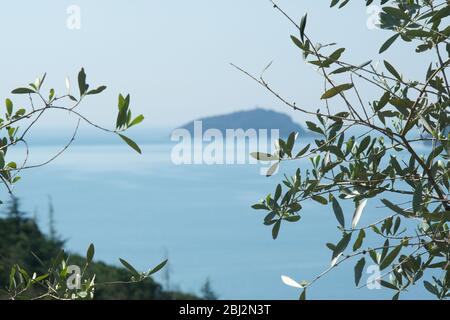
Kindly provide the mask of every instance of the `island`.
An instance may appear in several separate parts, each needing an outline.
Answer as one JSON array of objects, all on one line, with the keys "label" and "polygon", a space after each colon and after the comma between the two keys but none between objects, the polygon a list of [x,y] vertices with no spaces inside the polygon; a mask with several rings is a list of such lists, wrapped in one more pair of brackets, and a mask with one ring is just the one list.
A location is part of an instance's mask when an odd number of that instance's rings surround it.
[{"label": "island", "polygon": [[241,111],[220,115],[201,118],[190,122],[182,126],[181,129],[187,129],[192,135],[194,131],[194,121],[201,121],[203,130],[216,129],[225,134],[227,129],[242,129],[244,130],[253,129],[257,130],[262,129],[270,130],[277,129],[279,130],[279,136],[283,138],[287,137],[290,133],[295,132],[299,133],[300,136],[310,136],[313,134],[306,131],[298,124],[293,121],[291,117],[285,114],[262,108],[256,108],[251,110]]}]

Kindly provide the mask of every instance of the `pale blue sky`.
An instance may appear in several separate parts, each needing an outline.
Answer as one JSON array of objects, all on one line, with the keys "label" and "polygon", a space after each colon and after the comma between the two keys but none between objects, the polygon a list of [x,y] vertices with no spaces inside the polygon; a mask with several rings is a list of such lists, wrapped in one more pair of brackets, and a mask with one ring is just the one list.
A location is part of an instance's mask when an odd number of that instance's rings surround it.
[{"label": "pale blue sky", "polygon": [[[258,75],[271,59],[273,64],[265,77],[286,96],[311,109],[317,109],[323,84],[320,76],[304,63],[288,37],[296,30],[273,8],[268,0],[194,0],[190,1],[172,0],[135,0],[131,1],[93,0],[64,1],[49,0],[33,1],[17,0],[3,3],[0,18],[3,48],[0,66],[1,81],[0,94],[5,98],[13,88],[31,81],[45,70],[48,74],[47,82],[64,91],[64,77],[70,75],[74,86],[77,72],[81,66],[85,67],[91,84],[108,84],[107,92],[86,102],[80,110],[101,124],[108,125],[115,119],[116,96],[120,92],[131,93],[133,110],[146,115],[145,127],[172,127],[198,117],[251,108],[257,105],[289,113],[299,122],[304,122],[305,116],[294,114],[260,87],[229,66],[231,61]],[[386,31],[370,30],[366,27],[367,14],[363,1],[354,1],[344,10],[328,9],[329,1],[279,0],[279,4],[298,21],[305,12],[309,13],[307,31],[319,42],[338,42],[340,46],[348,47],[345,58],[358,63],[381,58],[376,54],[379,47],[389,35]],[[389,59],[412,74],[422,75],[426,70],[410,70],[411,59],[405,55],[412,51],[403,51],[396,45],[396,51],[387,52]],[[78,5],[81,10],[81,30],[69,30],[66,26],[68,5]],[[46,117],[44,125],[52,127],[66,126],[67,119],[65,115]]]}]

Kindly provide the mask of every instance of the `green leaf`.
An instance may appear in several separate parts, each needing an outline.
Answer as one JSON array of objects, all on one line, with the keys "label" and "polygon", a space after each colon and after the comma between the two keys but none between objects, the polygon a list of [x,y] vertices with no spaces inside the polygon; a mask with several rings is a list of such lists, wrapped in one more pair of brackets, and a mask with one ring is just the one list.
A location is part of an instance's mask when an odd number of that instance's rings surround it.
[{"label": "green leaf", "polygon": [[387,199],[383,199],[381,200],[384,205],[393,211],[404,216],[410,216],[410,212],[407,211],[392,203],[388,200]]},{"label": "green leaf", "polygon": [[449,222],[450,220],[450,211],[442,211],[444,212],[425,213],[423,213],[423,217],[428,221],[432,221],[436,222],[440,221]]},{"label": "green leaf", "polygon": [[336,245],[335,245],[331,243],[327,243],[326,245],[328,249],[332,250],[330,251],[335,251],[336,249]]},{"label": "green leaf", "polygon": [[429,282],[428,281],[424,281],[424,286],[426,289],[428,291],[434,295],[437,296],[439,296],[439,292],[435,285],[433,285]]},{"label": "green leaf", "polygon": [[167,264],[168,260],[165,260],[154,268],[150,270],[147,274],[148,276],[152,275],[156,273],[162,269]]},{"label": "green leaf", "polygon": [[18,182],[21,178],[20,176],[15,176],[12,181],[13,184]]},{"label": "green leaf", "polygon": [[52,87],[52,89],[50,89],[49,94],[49,99],[50,101],[53,100],[53,99],[55,95],[55,91]]},{"label": "green leaf", "polygon": [[352,70],[354,68],[352,67],[341,67],[339,68],[338,68],[330,73],[331,74],[339,74],[347,72]]},{"label": "green leaf", "polygon": [[303,50],[304,48],[303,43],[296,37],[291,35],[291,39],[296,46]]},{"label": "green leaf", "polygon": [[299,300],[303,301],[306,300],[306,288],[304,289],[303,290],[300,296]]},{"label": "green leaf", "polygon": [[29,88],[18,88],[14,90],[13,89],[12,94],[30,94],[35,93],[35,91]]},{"label": "green leaf", "polygon": [[305,33],[305,29],[307,20],[307,14],[305,14],[302,18],[300,24],[300,34],[302,42],[304,42]]},{"label": "green leaf", "polygon": [[414,192],[413,199],[413,212],[417,214],[418,213],[421,211],[422,207],[422,196],[423,190],[422,183],[419,181]]},{"label": "green leaf", "polygon": [[336,86],[328,90],[322,95],[321,99],[329,99],[344,91],[348,90],[352,88],[353,88],[353,84],[349,83],[345,84],[344,84]]},{"label": "green leaf", "polygon": [[395,221],[394,227],[393,234],[396,234],[400,226],[401,222],[401,218],[399,217],[397,217]]},{"label": "green leaf", "polygon": [[268,209],[266,205],[262,203],[260,203],[252,205],[252,208],[256,210],[266,210]]},{"label": "green leaf", "polygon": [[310,121],[306,121],[306,124],[309,130],[323,135],[324,133],[324,131],[320,128],[313,122]]},{"label": "green leaf", "polygon": [[6,162],[5,161],[4,157],[5,155],[3,150],[0,150],[0,169],[4,168]]},{"label": "green leaf", "polygon": [[338,147],[334,145],[330,145],[329,147],[328,145],[328,150],[338,158],[340,159],[344,159],[345,157],[345,156],[339,147]]},{"label": "green leaf", "polygon": [[379,51],[380,54],[387,50],[396,40],[400,35],[401,34],[396,34],[388,39],[381,47]]},{"label": "green leaf", "polygon": [[95,253],[95,248],[93,244],[90,244],[90,245],[87,251],[86,258],[88,264],[91,263]]},{"label": "green leaf", "polygon": [[99,94],[104,91],[107,87],[105,86],[101,86],[97,88],[89,91],[85,94],[89,95],[92,95]]},{"label": "green leaf", "polygon": [[291,153],[298,135],[298,133],[296,132],[292,132],[289,136],[286,143],[286,148],[285,152],[291,157],[292,157],[292,154]]},{"label": "green leaf", "polygon": [[137,116],[130,124],[129,127],[131,127],[140,123],[144,120],[144,116],[142,115]]},{"label": "green leaf", "polygon": [[332,197],[332,205],[334,213],[340,225],[344,228],[345,226],[345,219],[342,208],[341,207],[339,203],[335,197]]},{"label": "green leaf", "polygon": [[274,197],[274,201],[277,202],[280,197],[282,193],[282,188],[280,184],[278,184],[276,188],[275,194]]},{"label": "green leaf", "polygon": [[390,99],[390,92],[385,92],[380,99],[376,105],[375,110],[376,111],[378,112],[386,106]]},{"label": "green leaf", "polygon": [[26,111],[24,108],[20,108],[20,109],[16,111],[15,116],[18,117],[23,117],[21,116],[25,115]]},{"label": "green leaf", "polygon": [[361,258],[357,263],[355,266],[354,270],[355,276],[355,285],[358,286],[362,276],[362,273],[364,269],[366,263],[365,258]]},{"label": "green leaf", "polygon": [[384,64],[386,68],[397,80],[402,81],[402,77],[401,76],[396,70],[389,62],[385,60],[384,63]]},{"label": "green leaf", "polygon": [[353,246],[353,251],[359,250],[358,249],[362,246],[364,238],[365,238],[366,234],[364,230],[362,229],[361,229],[358,235],[358,237]]},{"label": "green leaf", "polygon": [[371,259],[372,257],[373,262],[375,262],[377,264],[381,263],[380,262],[379,256],[375,250],[371,249],[369,249],[369,255]]},{"label": "green leaf", "polygon": [[389,15],[398,19],[402,19],[408,21],[410,20],[410,17],[402,10],[398,8],[392,7],[383,7],[383,11],[384,11]]},{"label": "green leaf", "polygon": [[343,237],[340,241],[336,246],[335,250],[333,251],[332,260],[333,260],[338,257],[339,257],[340,254],[344,252],[344,251],[347,247],[351,239],[352,235],[351,233],[345,233],[344,232]]},{"label": "green leaf", "polygon": [[384,270],[386,268],[393,262],[400,252],[402,248],[402,245],[399,245],[390,252],[384,259],[381,263],[380,266],[380,270]]},{"label": "green leaf", "polygon": [[315,201],[323,205],[327,205],[328,203],[328,201],[323,197],[318,195],[314,195],[313,194],[312,199]]},{"label": "green leaf", "polygon": [[309,150],[310,146],[310,144],[306,145],[303,149],[298,152],[295,158],[298,158],[302,156]]},{"label": "green leaf", "polygon": [[120,134],[118,134],[127,144],[137,152],[140,154],[142,153],[142,152],[138,145],[132,140],[124,135]]},{"label": "green leaf", "polygon": [[11,289],[16,286],[15,276],[17,269],[16,270],[16,265],[14,265],[11,269],[9,277],[9,288]]},{"label": "green leaf", "polygon": [[339,3],[339,0],[332,0],[330,6],[331,7],[333,7]]},{"label": "green leaf", "polygon": [[391,283],[384,280],[382,280],[381,279],[380,284],[383,286],[390,289],[394,290],[398,290],[398,288],[394,285]]},{"label": "green leaf", "polygon": [[389,239],[386,239],[384,243],[382,251],[380,257],[380,262],[382,262],[385,258],[387,255],[389,251],[390,244]]},{"label": "green leaf", "polygon": [[6,166],[13,169],[17,169],[17,164],[14,162],[9,162]]},{"label": "green leaf", "polygon": [[332,62],[338,61],[342,54],[345,50],[345,48],[341,48],[339,49],[338,49],[331,54],[329,58]]},{"label": "green leaf", "polygon": [[361,142],[358,148],[357,153],[358,155],[362,153],[369,145],[371,141],[371,137],[370,136],[366,136]]},{"label": "green leaf", "polygon": [[294,215],[286,217],[283,219],[289,222],[298,222],[301,218],[301,217],[297,215]]},{"label": "green leaf", "polygon": [[125,260],[121,258],[119,258],[119,260],[124,267],[133,274],[139,276],[140,276],[140,273],[129,263]]},{"label": "green leaf", "polygon": [[450,15],[450,7],[448,4],[443,8],[436,12],[430,20],[430,22],[434,22],[442,19]]},{"label": "green leaf", "polygon": [[281,224],[281,220],[278,220],[274,225],[272,229],[272,236],[274,240],[277,239],[279,232]]},{"label": "green leaf", "polygon": [[5,101],[7,112],[8,115],[11,115],[13,111],[13,104],[11,100],[7,98]]},{"label": "green leaf", "polygon": [[129,94],[125,97],[124,98],[122,94],[119,95],[118,104],[118,110],[119,110],[116,123],[116,128],[119,129],[127,125],[128,121],[129,111],[130,99],[131,99]]},{"label": "green leaf", "polygon": [[78,76],[78,87],[79,85],[80,96],[84,95],[84,94],[86,91],[86,74],[84,68],[82,68],[79,73]]},{"label": "green leaf", "polygon": [[32,279],[31,283],[34,284],[42,281],[48,278],[49,276],[49,274],[46,274],[39,276],[34,279]]}]

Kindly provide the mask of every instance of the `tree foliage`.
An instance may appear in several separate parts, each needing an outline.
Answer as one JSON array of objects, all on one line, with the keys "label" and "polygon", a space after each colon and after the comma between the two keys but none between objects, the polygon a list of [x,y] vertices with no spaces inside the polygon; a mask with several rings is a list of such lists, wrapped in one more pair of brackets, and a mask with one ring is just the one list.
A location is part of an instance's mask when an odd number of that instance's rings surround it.
[{"label": "tree foliage", "polygon": [[[3,185],[10,194],[14,186],[20,179],[20,174],[23,170],[40,167],[49,163],[62,154],[72,143],[77,135],[79,123],[83,121],[99,130],[114,134],[118,136],[137,152],[141,153],[140,147],[131,139],[124,135],[124,131],[144,121],[144,115],[139,115],[133,118],[130,106],[130,95],[119,94],[117,118],[115,129],[110,129],[97,125],[80,113],[79,109],[82,102],[88,97],[100,94],[107,88],[103,85],[91,90],[84,68],[78,72],[77,80],[79,93],[76,98],[71,88],[70,81],[66,77],[66,86],[67,92],[59,95],[52,87],[45,94],[43,86],[46,78],[46,73],[27,86],[17,88],[12,90],[12,94],[27,96],[29,104],[28,108],[16,107],[14,102],[8,97],[5,101],[5,107],[6,111],[4,117],[0,117],[0,178]],[[44,114],[65,111],[77,118],[78,122],[72,137],[66,145],[62,146],[60,151],[43,163],[33,164],[28,163],[30,149],[29,148],[28,139],[31,129],[38,125]],[[9,159],[8,151],[21,144],[26,148],[24,159]]]},{"label": "tree foliage", "polygon": [[[314,201],[321,205],[332,207],[342,237],[336,244],[326,244],[331,251],[331,266],[314,279],[296,285],[304,290],[302,298],[306,297],[306,290],[320,278],[345,261],[360,259],[355,262],[355,283],[359,287],[364,266],[369,262],[378,265],[382,273],[380,285],[392,290],[394,300],[411,286],[421,282],[426,290],[440,300],[450,297],[450,233],[448,225],[450,218],[449,184],[450,88],[446,73],[450,62],[450,27],[448,23],[450,8],[448,1],[427,0],[383,0],[377,3],[382,7],[379,27],[393,33],[380,47],[379,52],[387,56],[394,46],[406,42],[414,51],[407,58],[412,69],[423,68],[423,79],[408,79],[399,68],[387,60],[383,61],[382,70],[377,69],[372,61],[354,64],[344,60],[345,48],[336,48],[334,44],[322,45],[312,39],[308,32],[306,14],[298,23],[273,1],[274,8],[295,25],[296,33],[290,37],[296,49],[301,51],[305,62],[316,67],[327,85],[320,98],[324,106],[315,112],[283,97],[262,77],[258,78],[239,68],[290,108],[314,116],[317,120],[306,123],[309,130],[321,136],[314,141],[315,145],[309,145],[294,153],[297,136],[294,132],[286,141],[280,139],[277,150],[270,158],[277,160],[277,166],[284,162],[306,158],[310,159],[310,168],[298,169],[292,177],[286,177],[264,200],[254,205],[254,209],[266,211],[264,224],[271,227],[274,240],[278,237],[282,224],[300,221],[303,201]],[[360,225],[360,219],[368,202],[375,203],[383,208],[385,217],[368,225]],[[371,92],[380,97],[373,101],[364,101],[359,84],[371,87]],[[353,201],[354,212],[344,212],[341,206],[342,201]],[[414,62],[415,55],[423,55],[430,60],[426,66]],[[350,0],[332,0],[331,7],[344,8]],[[376,247],[364,246],[369,234],[380,242]],[[428,145],[424,155],[417,146]],[[361,134],[354,134],[356,128],[363,129]],[[374,4],[374,0],[366,0],[367,5]],[[336,111],[343,105],[345,110]]]},{"label": "tree foliage", "polygon": [[[137,152],[141,153],[139,146],[131,139],[123,134],[126,130],[144,121],[144,115],[139,115],[133,118],[130,106],[130,95],[119,94],[118,101],[117,121],[114,129],[108,129],[96,124],[80,113],[79,109],[80,105],[87,97],[100,94],[107,88],[103,85],[93,88],[88,83],[84,67],[79,72],[77,78],[78,94],[72,93],[69,79],[66,79],[66,93],[58,95],[52,87],[45,94],[43,86],[46,78],[46,73],[27,86],[20,87],[12,90],[12,94],[28,96],[29,108],[16,108],[14,102],[8,98],[4,101],[6,110],[4,117],[0,117],[0,178],[3,185],[11,195],[14,186],[20,179],[19,175],[23,170],[41,167],[51,162],[63,153],[73,142],[77,134],[79,123],[83,121],[99,130],[116,135]],[[29,232],[38,235],[34,242],[24,242],[17,240],[19,244],[26,244],[29,255],[41,262],[40,272],[36,269],[27,269],[27,263],[20,265],[22,250],[17,249],[11,256],[4,253],[0,256],[2,260],[0,272],[9,264],[11,268],[8,277],[8,284],[4,289],[4,294],[10,299],[93,299],[95,290],[98,286],[96,274],[88,271],[91,267],[95,252],[94,245],[89,246],[84,260],[77,259],[83,271],[72,281],[79,281],[79,285],[72,287],[67,284],[72,280],[73,273],[69,265],[70,257],[61,247],[56,251],[60,244],[42,240],[36,227],[31,220],[24,220],[23,215],[18,208],[18,201],[13,198],[8,213],[9,222],[13,222],[16,230],[10,230],[11,234],[7,232],[2,239],[2,243],[12,243],[7,241],[7,237],[20,235],[24,236],[22,227],[27,227]],[[66,145],[62,146],[60,151],[42,163],[29,165],[28,160],[30,150],[27,140],[30,130],[38,124],[44,114],[58,111],[64,111],[77,117],[78,122],[72,137]],[[167,260],[146,272],[140,272],[124,259],[119,260],[132,276],[128,281],[116,281],[102,285],[116,284],[141,283],[165,266]],[[23,143],[26,151],[24,159],[18,164],[17,160],[9,158],[9,150]],[[48,259],[48,254],[52,252],[52,259],[44,262],[34,252],[44,252],[44,256]],[[40,292],[38,296],[33,294]]]}]

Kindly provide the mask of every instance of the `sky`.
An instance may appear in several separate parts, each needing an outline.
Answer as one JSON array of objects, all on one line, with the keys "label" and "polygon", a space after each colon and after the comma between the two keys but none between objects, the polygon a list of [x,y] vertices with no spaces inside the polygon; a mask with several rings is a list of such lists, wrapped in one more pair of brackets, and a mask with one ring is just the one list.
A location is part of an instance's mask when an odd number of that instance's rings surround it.
[{"label": "sky", "polygon": [[[135,115],[141,113],[147,118],[141,126],[149,137],[152,129],[175,128],[197,118],[262,107],[285,113],[302,125],[312,117],[291,110],[253,81],[230,66],[231,62],[258,76],[271,60],[273,65],[265,72],[265,78],[277,92],[299,106],[312,111],[324,106],[320,98],[323,92],[323,78],[309,65],[304,63],[299,50],[290,39],[290,35],[299,33],[267,0],[42,0],[38,1],[16,0],[1,2],[0,23],[2,50],[0,64],[0,99],[12,98],[16,106],[29,106],[28,97],[10,95],[11,90],[34,81],[37,76],[47,73],[45,89],[53,87],[61,94],[66,94],[65,79],[68,75],[72,84],[71,93],[77,93],[76,76],[81,67],[85,68],[91,86],[107,85],[108,89],[101,95],[88,97],[77,110],[99,125],[112,129],[116,118],[118,93],[131,94],[131,107]],[[397,43],[386,53],[378,55],[379,48],[392,33],[367,27],[368,20],[373,19],[373,11],[367,12],[365,1],[354,0],[343,10],[329,9],[330,0],[277,0],[278,4],[297,22],[308,12],[307,34],[316,42],[325,43],[337,42],[337,47],[348,48],[342,58],[357,65],[369,60],[380,61],[387,59],[407,78],[423,78],[428,67],[427,55],[414,55],[413,45]],[[62,129],[74,128],[77,119],[66,112],[55,112],[44,116],[34,132],[57,137]],[[382,92],[358,83],[365,103],[381,96]],[[330,106],[333,111],[341,111],[343,107],[339,99],[332,99]],[[80,29],[68,27],[79,9]],[[75,161],[85,166],[77,157]]]},{"label": "sky", "polygon": [[[143,113],[146,118],[144,128],[173,128],[200,117],[221,114],[260,106],[289,114],[301,124],[310,118],[290,110],[254,82],[230,66],[234,62],[257,76],[272,59],[273,65],[265,74],[266,80],[285,97],[310,110],[316,110],[320,105],[323,81],[319,74],[303,61],[298,50],[292,43],[289,36],[297,32],[292,25],[274,9],[268,0],[135,0],[131,1],[95,0],[62,1],[50,0],[33,1],[17,0],[2,3],[0,15],[3,49],[0,64],[0,93],[2,98],[11,97],[10,90],[33,81],[37,76],[47,72],[47,84],[65,94],[64,78],[69,75],[72,85],[72,92],[76,92],[76,74],[81,67],[85,67],[89,82],[94,86],[106,84],[109,88],[103,94],[86,100],[78,110],[96,122],[107,127],[113,124],[116,116],[117,94],[130,93],[134,114]],[[381,57],[377,54],[380,46],[390,35],[385,31],[367,29],[367,22],[371,17],[362,1],[352,1],[345,10],[330,9],[328,0],[315,1],[279,0],[279,4],[298,22],[306,11],[308,15],[307,33],[316,41],[323,43],[337,42],[339,46],[348,48],[344,58],[357,64],[370,60],[388,59],[398,64],[401,71],[415,76],[423,75],[426,70],[411,69],[410,49],[397,46]],[[59,113],[44,117],[40,127],[46,129],[73,127],[75,118]],[[69,28],[68,24],[74,16],[73,5],[79,12],[79,29]],[[27,105],[26,97],[13,97],[17,105]],[[337,104],[332,108],[342,107]]]}]

